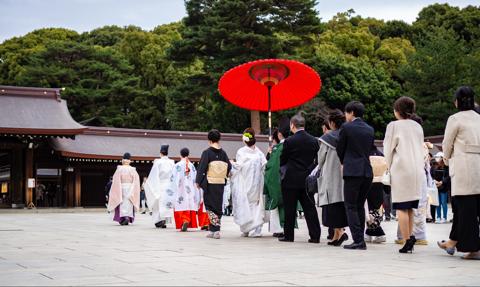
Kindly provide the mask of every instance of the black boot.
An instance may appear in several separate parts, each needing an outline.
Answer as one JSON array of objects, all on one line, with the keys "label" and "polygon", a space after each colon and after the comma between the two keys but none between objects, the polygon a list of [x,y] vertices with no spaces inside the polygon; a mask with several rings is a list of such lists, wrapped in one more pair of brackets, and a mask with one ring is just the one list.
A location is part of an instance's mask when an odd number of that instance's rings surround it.
[{"label": "black boot", "polygon": [[411,236],[410,239],[407,239],[405,244],[399,251],[399,253],[413,253],[414,249],[414,246],[416,242],[416,240],[415,236]]}]

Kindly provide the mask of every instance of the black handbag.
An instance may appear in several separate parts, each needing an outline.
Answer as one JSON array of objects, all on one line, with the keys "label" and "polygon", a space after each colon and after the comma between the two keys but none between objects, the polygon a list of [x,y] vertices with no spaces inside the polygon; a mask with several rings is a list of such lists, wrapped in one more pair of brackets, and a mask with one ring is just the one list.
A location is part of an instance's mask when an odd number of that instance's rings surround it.
[{"label": "black handbag", "polygon": [[318,193],[318,178],[319,178],[321,174],[321,170],[318,166],[313,169],[313,171],[307,176],[306,181],[306,187],[307,193],[312,195]]}]

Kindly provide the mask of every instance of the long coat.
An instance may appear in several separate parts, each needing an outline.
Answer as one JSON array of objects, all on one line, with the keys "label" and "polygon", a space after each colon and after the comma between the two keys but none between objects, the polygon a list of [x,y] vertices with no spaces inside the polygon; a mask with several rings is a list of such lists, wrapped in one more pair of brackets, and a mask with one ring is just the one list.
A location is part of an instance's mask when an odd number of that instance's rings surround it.
[{"label": "long coat", "polygon": [[480,194],[480,182],[479,178],[480,166],[480,115],[473,111],[461,111],[449,117],[446,128],[443,144],[443,148],[444,156],[448,165],[451,178],[452,188],[452,196],[465,195],[473,195]]},{"label": "long coat", "polygon": [[421,197],[421,192],[425,181],[424,164],[424,135],[422,127],[416,122],[412,120],[399,120],[390,123],[387,127],[384,143],[384,152],[387,165],[391,175],[391,184],[392,202],[397,203],[419,200]]},{"label": "long coat", "polygon": [[343,192],[343,184],[344,186],[340,160],[336,151],[336,147],[339,136],[339,131],[335,130],[325,135],[320,138],[320,148],[318,154],[318,164],[321,171],[321,175],[318,180],[319,198],[319,205],[322,206],[335,203],[342,202],[344,201]]}]

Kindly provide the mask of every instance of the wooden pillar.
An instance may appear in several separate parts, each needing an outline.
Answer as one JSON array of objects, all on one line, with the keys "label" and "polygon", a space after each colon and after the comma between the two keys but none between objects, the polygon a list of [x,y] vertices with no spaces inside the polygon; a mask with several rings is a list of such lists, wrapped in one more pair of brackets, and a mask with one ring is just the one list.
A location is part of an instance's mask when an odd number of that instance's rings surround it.
[{"label": "wooden pillar", "polygon": [[72,172],[66,171],[65,174],[66,195],[66,206],[69,207],[74,207],[75,205],[75,174]]},{"label": "wooden pillar", "polygon": [[260,113],[259,111],[258,111],[251,111],[251,126],[255,132],[256,134],[260,134],[261,132]]},{"label": "wooden pillar", "polygon": [[24,186],[25,196],[26,200],[25,203],[27,207],[32,205],[34,203],[33,196],[33,188],[29,187],[28,184],[28,179],[30,178],[34,178],[34,164],[33,149],[31,148],[27,148],[25,154],[25,175]]},{"label": "wooden pillar", "polygon": [[74,206],[77,207],[81,207],[82,203],[81,198],[81,172],[79,168],[75,168],[75,177],[74,196]]},{"label": "wooden pillar", "polygon": [[12,149],[11,162],[11,198],[12,208],[25,208],[24,191],[24,186],[26,181],[24,173],[24,156],[23,149],[19,148]]}]

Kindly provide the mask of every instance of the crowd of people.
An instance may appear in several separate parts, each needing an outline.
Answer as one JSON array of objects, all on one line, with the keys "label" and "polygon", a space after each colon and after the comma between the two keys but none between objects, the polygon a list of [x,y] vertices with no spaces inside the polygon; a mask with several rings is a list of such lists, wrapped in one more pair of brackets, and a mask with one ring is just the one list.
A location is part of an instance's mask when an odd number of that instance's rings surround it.
[{"label": "crowd of people", "polygon": [[[351,250],[367,250],[367,242],[381,243],[386,241],[386,235],[382,227],[383,218],[390,220],[391,210],[395,210],[398,221],[397,243],[402,244],[399,253],[412,253],[416,244],[427,244],[426,222],[447,222],[448,198],[450,192],[453,212],[452,228],[449,239],[436,243],[451,256],[457,251],[466,253],[464,259],[480,259],[480,183],[478,179],[480,167],[480,116],[473,89],[467,86],[458,88],[453,99],[458,112],[448,118],[441,152],[431,155],[433,144],[425,142],[421,118],[416,115],[416,102],[408,97],[401,97],[394,102],[393,109],[396,120],[387,125],[382,151],[375,144],[374,130],[363,118],[366,106],[356,101],[348,103],[343,111],[335,110],[330,112],[323,125],[324,135],[319,138],[312,137],[305,129],[305,118],[299,114],[281,121],[273,133],[273,143],[266,154],[256,146],[256,134],[252,128],[246,129],[241,137],[245,147],[239,149],[234,160],[230,160],[221,146],[221,132],[212,129],[208,134],[209,147],[203,152],[197,168],[189,159],[189,149],[181,149],[181,159],[177,164],[168,157],[168,145],[161,146],[160,158],[155,160],[149,176],[141,187],[138,174],[130,164],[130,154],[126,153],[114,176],[109,193],[108,209],[115,212],[113,219],[123,225],[131,224],[139,207],[142,189],[156,228],[165,228],[174,220],[176,228],[182,231],[194,228],[208,230],[208,238],[220,239],[221,222],[227,205],[233,206],[232,214],[242,237],[261,237],[263,224],[268,223],[270,233],[281,242],[294,242],[299,210],[303,211],[309,234],[309,243],[319,244],[321,232],[320,222],[329,229],[329,245]],[[344,244],[348,239],[347,227],[352,237],[351,244]],[[317,206],[321,206],[321,217],[317,212]]]}]

